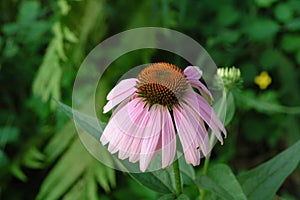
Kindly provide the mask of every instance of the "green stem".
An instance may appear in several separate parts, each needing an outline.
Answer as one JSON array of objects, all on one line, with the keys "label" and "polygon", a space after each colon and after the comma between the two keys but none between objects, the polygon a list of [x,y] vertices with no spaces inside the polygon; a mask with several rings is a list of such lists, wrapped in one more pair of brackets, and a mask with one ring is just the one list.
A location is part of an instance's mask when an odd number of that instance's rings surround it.
[{"label": "green stem", "polygon": [[176,159],[173,164],[174,176],[175,176],[176,192],[176,197],[180,196],[181,192],[182,194],[181,182],[181,178],[180,174],[179,163],[178,159]]},{"label": "green stem", "polygon": [[[224,88],[222,95],[222,99],[220,107],[217,113],[217,115],[218,117],[221,113],[224,106],[226,106],[226,91]],[[203,171],[203,175],[207,175],[209,163],[210,163],[210,154],[209,156],[205,158],[204,166]],[[200,189],[200,200],[204,200],[205,196],[205,191],[206,193],[205,189]],[[210,146],[211,148],[215,140],[215,136],[212,132],[210,140]]]}]

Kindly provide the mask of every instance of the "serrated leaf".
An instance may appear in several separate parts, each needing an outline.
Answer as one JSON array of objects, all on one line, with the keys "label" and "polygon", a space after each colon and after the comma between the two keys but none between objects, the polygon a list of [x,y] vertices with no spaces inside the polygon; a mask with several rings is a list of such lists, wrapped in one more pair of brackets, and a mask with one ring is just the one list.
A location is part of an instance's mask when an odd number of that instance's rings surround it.
[{"label": "serrated leaf", "polygon": [[63,28],[64,36],[67,41],[75,43],[78,42],[78,38],[76,36],[68,27],[64,26]]},{"label": "serrated leaf", "polygon": [[299,141],[275,157],[268,161],[249,171],[242,173],[238,175],[238,179],[241,184],[244,191],[246,195],[249,200],[264,199],[272,199],[276,192],[287,177],[293,172],[300,162],[300,158],[299,154],[300,150],[300,139]]},{"label": "serrated leaf", "polygon": [[[89,145],[89,152],[97,157],[101,156],[107,162],[113,167],[113,161],[110,155],[104,147],[100,145],[99,139],[102,131],[98,129],[99,123],[101,127],[105,127],[105,123],[101,122],[97,119],[81,113],[64,104],[60,102],[55,100],[58,106],[58,109],[66,114],[70,118],[75,120],[77,124],[81,126],[81,127],[90,134],[84,134],[80,136],[80,139],[84,141],[84,143]],[[115,183],[115,173],[113,169],[108,168],[102,164],[98,161],[92,159],[91,163],[87,163],[88,169],[93,170],[93,179],[98,182],[103,189],[108,192],[110,191],[110,186],[114,187]],[[91,157],[85,150],[86,154],[85,157]],[[77,141],[79,137],[75,137],[75,141]],[[92,194],[92,192],[90,191],[87,193]],[[76,160],[71,162],[78,162]],[[83,174],[83,171],[79,172]],[[68,150],[67,153],[70,151],[72,150]],[[80,145],[81,149],[83,147]]]},{"label": "serrated leaf", "polygon": [[227,165],[221,164],[219,164],[209,168],[207,175],[200,175],[196,180],[197,185],[201,188],[203,188],[213,193],[218,196],[218,199],[239,200],[245,200],[247,199],[240,185],[235,176]]},{"label": "serrated leaf", "polygon": [[44,151],[46,155],[46,162],[50,163],[51,162],[52,162],[60,156],[69,146],[73,139],[77,136],[75,127],[73,121],[69,121],[61,130],[54,135],[48,143],[44,150]]},{"label": "serrated leaf", "polygon": [[[43,101],[48,101],[49,98],[52,97],[56,99],[60,99],[60,83],[61,79],[62,71],[59,64],[59,58],[56,51],[56,41],[52,40],[47,48],[43,61],[39,69],[33,84],[33,93],[38,96],[41,96]],[[48,75],[51,74],[51,76]]]},{"label": "serrated leaf", "polygon": [[23,161],[25,166],[32,168],[37,169],[43,168],[44,164],[45,155],[40,152],[36,147],[31,147],[26,153],[24,156]]},{"label": "serrated leaf", "polygon": [[[93,200],[98,200],[98,190],[97,183],[94,176],[93,171],[90,171],[89,174],[90,175],[86,177],[87,182],[85,186],[86,194],[86,199]],[[101,171],[103,170],[98,170]]]},{"label": "serrated leaf", "polygon": [[[76,139],[70,148],[63,156],[50,172],[44,181],[38,194],[37,199],[50,200],[57,199],[63,195],[68,188],[73,185],[76,180],[82,175],[84,171],[89,165],[91,161],[91,156],[88,154],[86,154],[86,150],[84,148],[81,144],[79,139]],[[80,161],[76,158],[80,157]]]},{"label": "serrated leaf", "polygon": [[15,163],[14,162],[10,168],[11,173],[17,178],[20,180],[24,182],[27,181],[27,177],[18,164]]}]

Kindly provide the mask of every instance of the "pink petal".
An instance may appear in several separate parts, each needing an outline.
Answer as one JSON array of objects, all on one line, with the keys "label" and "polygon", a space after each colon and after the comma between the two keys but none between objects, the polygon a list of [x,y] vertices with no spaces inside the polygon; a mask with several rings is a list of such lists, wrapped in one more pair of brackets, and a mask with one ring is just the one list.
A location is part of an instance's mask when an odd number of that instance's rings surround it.
[{"label": "pink petal", "polygon": [[107,113],[108,112],[117,105],[121,103],[123,101],[125,101],[125,99],[134,94],[136,90],[137,89],[133,88],[129,90],[128,90],[122,94],[116,97],[116,98],[109,101],[107,103],[103,108],[103,113]]},{"label": "pink petal", "polygon": [[198,146],[197,141],[199,141],[199,137],[196,132],[193,126],[190,122],[188,118],[188,116],[182,108],[176,108],[176,106],[173,110],[174,117],[175,121],[175,123],[178,133],[184,152],[185,158],[187,163],[191,163],[195,166],[200,164],[200,153],[197,148]]},{"label": "pink petal", "polygon": [[189,81],[189,79],[195,79],[199,80],[201,78],[202,74],[202,70],[198,69],[200,68],[196,66],[187,66],[189,67],[185,68],[184,73]]},{"label": "pink petal", "polygon": [[213,97],[211,93],[204,84],[199,81],[202,75],[202,70],[198,69],[200,68],[196,66],[188,66],[184,71],[185,76],[186,74],[186,79],[191,85],[193,87],[197,89],[201,92],[203,92],[207,95],[208,95],[211,100],[213,100]]},{"label": "pink petal", "polygon": [[158,144],[161,135],[162,123],[162,112],[161,107],[157,106],[153,106],[149,111],[147,107],[146,108],[140,98],[135,98],[128,102],[120,104],[113,114],[107,126],[104,131],[102,136],[100,140],[104,145],[109,141],[108,150],[112,153],[119,152],[119,159],[125,159],[129,157],[129,161],[134,162],[140,159],[140,166],[141,170],[145,171],[150,162],[157,152],[157,147],[162,145]]},{"label": "pink petal", "polygon": [[173,161],[176,153],[176,138],[175,131],[172,119],[170,114],[167,108],[163,108],[162,116],[162,120],[164,123],[163,127],[162,128],[162,168],[165,168],[172,164]]},{"label": "pink petal", "polygon": [[107,100],[111,100],[115,98],[119,95],[120,95],[126,91],[130,89],[135,87],[136,86],[136,82],[139,81],[135,78],[129,78],[131,79],[126,79],[121,81],[111,90],[107,96]]},{"label": "pink petal", "polygon": [[[133,100],[122,104],[115,110],[106,127],[100,139],[100,141],[105,145],[108,141],[109,143],[108,149],[112,154],[118,151],[122,151],[119,155],[120,158],[123,159],[129,156],[130,153],[139,154],[138,147],[130,144],[135,143],[142,139],[144,129],[138,127],[138,123],[143,124],[143,123],[139,121],[147,121],[149,117],[144,113],[148,110],[143,108],[143,106],[138,104],[138,98]],[[128,111],[134,106],[133,111]],[[128,116],[133,113],[136,116]],[[137,119],[135,121],[129,119]],[[134,137],[138,135],[140,137]]]},{"label": "pink petal", "polygon": [[195,114],[199,116],[199,119],[203,119],[212,130],[220,142],[223,143],[223,139],[219,130],[221,130],[226,136],[226,131],[223,125],[219,119],[216,115],[213,109],[207,102],[203,97],[196,93],[192,90],[188,90],[185,96],[184,97],[184,101],[186,101],[188,105],[192,108]]},{"label": "pink petal", "polygon": [[[152,107],[149,111],[149,112],[151,116],[149,125],[151,125],[152,129],[145,129],[144,135],[148,138],[144,138],[143,141],[141,151],[140,164],[140,168],[142,172],[144,172],[148,166],[150,162],[157,153],[156,149],[159,140],[162,127],[162,113],[161,106],[156,106],[158,107]],[[158,133],[155,131],[160,130],[159,133]],[[154,130],[154,134],[156,132],[154,135],[153,132]]]},{"label": "pink petal", "polygon": [[103,113],[107,113],[109,111],[114,107],[127,98],[135,93],[136,89],[135,87],[137,79],[127,79],[123,80],[111,90],[107,96],[108,102],[104,107],[103,109]]},{"label": "pink petal", "polygon": [[196,132],[197,136],[195,141],[196,143],[202,151],[204,155],[205,156],[209,155],[210,151],[210,139],[207,131],[204,124],[203,120],[199,119],[198,117],[188,105],[184,103],[181,103],[181,106],[183,111],[187,117],[189,121],[189,122],[193,127],[193,128]]},{"label": "pink petal", "polygon": [[187,81],[191,84],[191,86],[197,89],[201,92],[203,92],[207,95],[208,95],[211,100],[213,100],[213,97],[211,93],[208,89],[203,83],[196,79],[192,79]]},{"label": "pink petal", "polygon": [[127,105],[120,109],[115,113],[113,115],[110,120],[114,123],[117,128],[118,129],[125,134],[135,137],[143,138],[144,133],[144,129],[149,128],[148,124],[151,119],[147,108],[144,108],[143,104],[141,103],[139,98],[136,98],[129,102],[128,103]]}]

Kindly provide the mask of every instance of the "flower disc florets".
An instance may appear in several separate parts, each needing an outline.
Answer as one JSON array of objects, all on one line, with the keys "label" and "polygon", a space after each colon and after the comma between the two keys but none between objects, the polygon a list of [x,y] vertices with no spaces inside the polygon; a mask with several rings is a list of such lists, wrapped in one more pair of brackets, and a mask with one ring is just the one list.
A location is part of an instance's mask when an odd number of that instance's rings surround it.
[{"label": "flower disc florets", "polygon": [[142,70],[138,76],[137,92],[138,96],[142,98],[150,107],[155,104],[159,104],[171,108],[176,105],[178,105],[180,99],[184,94],[187,88],[187,83],[186,78],[182,70],[176,66],[168,63],[155,63]]}]

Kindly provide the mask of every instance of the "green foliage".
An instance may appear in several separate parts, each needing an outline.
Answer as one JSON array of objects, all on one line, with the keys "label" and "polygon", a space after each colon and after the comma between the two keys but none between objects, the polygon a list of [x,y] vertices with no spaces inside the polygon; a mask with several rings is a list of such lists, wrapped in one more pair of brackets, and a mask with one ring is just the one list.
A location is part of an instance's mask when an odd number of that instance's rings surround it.
[{"label": "green foliage", "polygon": [[102,188],[106,191],[110,191],[110,186],[115,186],[115,177],[114,170],[108,168],[93,158],[85,149],[80,143],[80,139],[75,139],[75,140],[66,151],[63,156],[58,162],[53,169],[46,178],[42,185],[39,193],[36,199],[57,199],[59,198],[68,199],[71,197],[74,199],[97,199],[98,188],[96,184],[100,184]]},{"label": "green foliage", "polygon": [[203,188],[209,191],[211,192],[207,194],[206,193],[205,199],[224,199],[228,200],[232,199],[245,200],[247,199],[240,185],[235,176],[229,167],[223,164],[219,164],[209,168],[207,175],[200,175],[196,180],[197,185],[201,188]]},{"label": "green foliage", "polygon": [[[187,178],[183,179],[185,184],[191,184],[195,181],[199,187],[210,191],[205,198],[210,199],[271,199],[287,176],[291,174],[293,170],[297,167],[300,161],[298,154],[300,146],[300,140],[296,144],[269,161],[249,171],[245,172],[238,176],[238,181],[229,167],[223,164],[216,165],[209,168],[207,175],[201,175],[196,178],[192,167],[185,163],[184,159],[181,159],[180,166],[181,174]],[[172,166],[165,169],[163,169],[152,172],[140,173],[135,173],[129,174],[143,185],[157,192],[165,194],[159,199],[170,199],[174,198],[175,193],[175,183]],[[58,102],[59,108],[63,110],[68,115],[74,119],[77,123],[93,137],[97,139],[99,138],[101,133],[95,129],[93,123],[89,123],[90,117],[81,114],[69,107]],[[75,157],[81,153],[76,152],[70,158]],[[70,172],[72,178],[77,178]],[[179,197],[184,199],[187,197],[183,196]],[[60,173],[58,177],[63,176]],[[41,191],[43,194],[43,187]],[[98,121],[95,118],[94,121]],[[64,188],[61,185],[60,188]],[[62,165],[57,165],[58,167]]]},{"label": "green foliage", "polygon": [[255,40],[260,40],[269,39],[275,36],[279,30],[279,25],[275,22],[273,20],[261,18],[249,23],[247,27],[246,29],[245,27],[245,34],[251,38]]},{"label": "green foliage", "polygon": [[[73,82],[78,68],[85,57],[95,46],[108,37],[131,28],[147,26],[167,27],[180,31],[198,41],[209,53],[218,66],[236,66],[241,69],[244,87],[239,93],[235,91],[227,96],[227,115],[223,116],[229,134],[222,147],[217,145],[211,157],[217,162],[226,162],[231,168],[217,164],[210,169],[208,176],[196,176],[199,184],[207,189],[207,198],[218,199],[221,192],[225,193],[221,198],[234,198],[239,194],[244,198],[232,170],[237,173],[261,162],[267,157],[273,156],[299,139],[300,131],[299,123],[300,81],[299,67],[300,61],[299,39],[300,23],[300,0],[247,0],[242,3],[238,0],[220,1],[203,0],[199,1],[182,1],[168,0],[139,2],[122,0],[118,1],[92,0],[73,1],[69,0],[49,1],[25,0],[2,0],[0,4],[0,110],[0,199],[32,199],[36,198],[61,199],[123,199],[129,196],[136,199],[174,199],[174,182],[171,169],[140,175],[135,178],[139,183],[120,173],[116,182],[115,171],[104,166],[91,156],[80,143],[73,123],[60,112],[56,112],[54,98],[70,104]],[[299,171],[295,149],[299,152],[298,143],[268,162],[238,176],[242,188],[248,199],[271,198],[276,195],[280,198],[299,199],[300,194],[292,188],[298,188]],[[107,120],[109,116],[100,114],[105,103],[105,96],[124,72],[139,64],[160,61],[168,61],[179,65],[183,63],[178,56],[159,51],[147,49],[128,53],[120,57],[108,68],[100,82],[95,106],[101,120]],[[193,167],[180,163],[183,180],[183,193],[178,199],[196,199],[199,194],[198,188],[194,186],[195,178]],[[99,122],[76,112],[78,123],[83,124],[92,137],[88,134],[86,140],[98,147],[99,132],[95,132],[93,124]],[[254,78],[263,70],[267,71],[272,79],[271,85],[265,90],[260,90],[254,83]],[[93,155],[101,154],[105,151],[94,149]],[[196,174],[201,174],[201,168],[195,168]],[[70,109],[58,103],[60,109]],[[218,108],[219,103],[214,101],[214,107]],[[154,191],[142,186],[147,184]],[[165,194],[158,194],[154,190],[163,192]],[[229,185],[225,177],[232,181]],[[260,183],[255,190],[255,183]],[[165,184],[160,185],[161,178]],[[277,172],[270,175],[271,170]],[[296,168],[294,174],[289,174]],[[234,193],[232,188],[238,188]]]},{"label": "green foliage", "polygon": [[253,169],[249,171],[243,173],[238,176],[238,179],[241,184],[243,189],[249,200],[253,199],[272,199],[272,198],[283,182],[297,167],[300,161],[299,153],[300,149],[300,140],[292,146],[272,159]]}]

